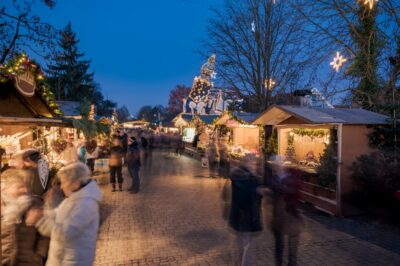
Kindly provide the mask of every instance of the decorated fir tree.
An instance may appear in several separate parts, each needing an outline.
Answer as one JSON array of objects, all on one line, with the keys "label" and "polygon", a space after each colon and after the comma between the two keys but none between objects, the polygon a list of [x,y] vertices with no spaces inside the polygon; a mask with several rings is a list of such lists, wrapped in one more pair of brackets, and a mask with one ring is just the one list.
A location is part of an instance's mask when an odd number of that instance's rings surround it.
[{"label": "decorated fir tree", "polygon": [[294,143],[294,135],[291,131],[288,135],[288,144],[285,155],[286,156],[286,160],[291,162],[295,162],[296,161],[295,156],[296,158]]}]

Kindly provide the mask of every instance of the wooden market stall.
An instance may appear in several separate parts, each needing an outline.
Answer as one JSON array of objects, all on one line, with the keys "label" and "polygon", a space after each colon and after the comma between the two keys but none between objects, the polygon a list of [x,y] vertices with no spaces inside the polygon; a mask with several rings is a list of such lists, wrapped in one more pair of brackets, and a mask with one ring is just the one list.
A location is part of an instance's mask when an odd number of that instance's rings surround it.
[{"label": "wooden market stall", "polygon": [[[352,172],[350,168],[358,156],[374,151],[370,148],[368,135],[371,130],[371,126],[388,124],[387,116],[361,109],[314,108],[295,106],[282,106],[274,105],[261,114],[253,121],[253,125],[263,125],[266,139],[266,149],[270,154],[277,153],[275,157],[282,161],[284,165],[298,168],[302,172],[303,180],[302,197],[304,201],[311,203],[317,208],[334,215],[350,215],[354,210],[349,202],[345,202],[344,198],[352,191],[353,184],[351,176]],[[333,165],[333,169],[326,169],[324,162],[335,162],[327,165]],[[269,160],[267,164],[273,165],[276,160]]]},{"label": "wooden market stall", "polygon": [[260,128],[255,125],[250,124],[260,113],[229,112],[225,112],[214,122],[219,139],[225,137],[229,139],[230,148],[232,155],[241,157],[249,153],[260,155]]},{"label": "wooden market stall", "polygon": [[73,130],[72,121],[61,116],[62,113],[57,105],[51,92],[46,88],[37,83],[34,77],[26,74],[18,76],[13,76],[0,82],[0,146],[5,149],[2,162],[3,165],[7,164],[12,155],[24,149],[32,147],[36,148],[45,154],[49,154],[52,149],[56,148],[53,142],[59,139],[67,139],[71,137],[70,131]]}]

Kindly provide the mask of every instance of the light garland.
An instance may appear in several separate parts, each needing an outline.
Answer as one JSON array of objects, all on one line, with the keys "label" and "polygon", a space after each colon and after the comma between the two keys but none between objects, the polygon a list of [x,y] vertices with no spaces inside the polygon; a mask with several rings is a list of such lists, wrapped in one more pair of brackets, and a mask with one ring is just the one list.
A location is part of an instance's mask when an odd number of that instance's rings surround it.
[{"label": "light garland", "polygon": [[42,71],[39,65],[30,60],[25,53],[21,53],[20,55],[16,55],[7,62],[5,66],[0,66],[0,83],[5,83],[11,80],[15,79],[19,76],[29,71],[35,78],[36,86],[39,95],[46,103],[50,107],[53,114],[61,117],[62,113],[59,107],[55,102],[54,94],[53,94],[44,81],[44,76]]},{"label": "light garland", "polygon": [[330,64],[333,68],[334,70],[335,68],[336,72],[339,72],[340,69],[347,60],[347,59],[340,54],[340,52],[336,52],[336,56]]}]

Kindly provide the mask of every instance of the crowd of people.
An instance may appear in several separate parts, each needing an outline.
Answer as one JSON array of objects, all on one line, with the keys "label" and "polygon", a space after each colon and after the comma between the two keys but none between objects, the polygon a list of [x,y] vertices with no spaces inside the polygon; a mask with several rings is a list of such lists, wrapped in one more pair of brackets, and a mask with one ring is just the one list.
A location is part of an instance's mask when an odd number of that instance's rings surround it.
[{"label": "crowd of people", "polygon": [[[69,143],[62,153],[64,166],[59,170],[56,176],[51,176],[44,156],[34,149],[29,149],[14,155],[12,167],[2,172],[1,179],[1,217],[2,265],[46,265],[50,266],[67,265],[93,265],[97,236],[100,223],[100,214],[99,210],[102,194],[93,176],[95,169],[95,161],[99,158],[100,150],[94,143],[86,141],[77,146]],[[275,257],[276,265],[282,265],[285,244],[287,241],[288,257],[288,265],[296,265],[299,237],[302,227],[302,218],[298,208],[300,183],[298,171],[285,166],[278,160],[267,174],[267,183],[261,181],[257,174],[257,160],[251,155],[241,158],[239,166],[231,167],[226,144],[223,140],[218,143],[211,143],[205,155],[210,161],[210,172],[226,179],[222,197],[224,205],[223,216],[236,234],[239,251],[239,265],[253,265],[252,261],[254,236],[263,230],[262,199],[267,196],[271,199],[272,205],[270,228],[275,238]],[[112,192],[122,191],[124,179],[122,168],[126,166],[128,174],[132,180],[129,191],[137,194],[140,190],[140,170],[143,164],[151,167],[152,151],[157,148],[180,157],[185,147],[179,134],[132,131],[127,133],[123,130],[116,130],[109,148],[109,174]]]}]

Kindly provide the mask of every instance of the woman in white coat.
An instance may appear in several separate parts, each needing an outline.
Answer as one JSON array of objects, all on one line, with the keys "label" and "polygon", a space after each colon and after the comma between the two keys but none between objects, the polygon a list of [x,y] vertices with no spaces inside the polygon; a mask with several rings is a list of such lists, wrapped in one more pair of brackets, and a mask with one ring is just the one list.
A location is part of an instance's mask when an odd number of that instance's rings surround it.
[{"label": "woman in white coat", "polygon": [[40,233],[51,238],[48,259],[46,263],[47,266],[89,266],[93,264],[95,256],[96,243],[100,217],[99,212],[99,204],[101,200],[101,193],[95,181],[90,178],[90,171],[86,165],[80,162],[65,166],[59,170],[58,175],[61,181],[61,188],[65,194],[66,198],[55,210],[47,212],[40,219],[41,213],[34,214],[38,220],[36,226]]}]

